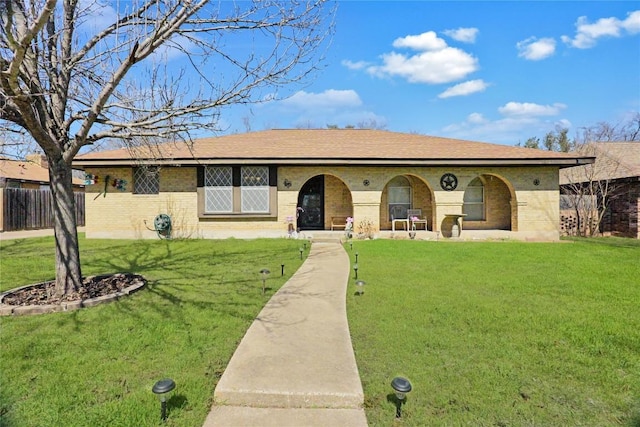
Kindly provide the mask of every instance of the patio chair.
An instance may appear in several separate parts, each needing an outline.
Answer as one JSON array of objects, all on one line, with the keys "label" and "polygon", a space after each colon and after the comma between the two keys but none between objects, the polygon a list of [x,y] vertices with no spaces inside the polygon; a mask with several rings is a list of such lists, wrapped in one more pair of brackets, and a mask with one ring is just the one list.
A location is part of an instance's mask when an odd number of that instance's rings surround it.
[{"label": "patio chair", "polygon": [[392,224],[392,231],[396,232],[395,231],[396,222],[403,224],[403,229],[408,231],[409,227],[409,218],[407,214],[407,209],[403,206],[397,205],[391,207],[390,211],[390,215]]},{"label": "patio chair", "polygon": [[[416,224],[422,224],[424,225],[424,229],[426,232],[427,228],[427,220],[426,218],[422,216],[422,212],[421,209],[408,209],[407,211],[407,215],[411,224],[411,228],[413,229]],[[418,219],[413,219],[411,218],[416,218]]]}]

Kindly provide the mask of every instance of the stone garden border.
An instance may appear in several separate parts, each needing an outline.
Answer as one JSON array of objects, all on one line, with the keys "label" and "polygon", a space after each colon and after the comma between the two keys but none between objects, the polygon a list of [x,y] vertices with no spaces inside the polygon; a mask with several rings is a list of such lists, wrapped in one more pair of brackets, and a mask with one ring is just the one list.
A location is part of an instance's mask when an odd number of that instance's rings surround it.
[{"label": "stone garden border", "polygon": [[[111,294],[98,297],[81,300],[63,302],[59,304],[39,305],[26,305],[22,306],[5,304],[3,301],[6,296],[24,289],[44,284],[49,282],[43,282],[24,286],[7,291],[0,294],[0,316],[25,315],[32,315],[71,311],[78,310],[82,308],[90,307],[105,303],[111,302],[134,293],[146,286],[146,281],[144,278],[141,282],[127,287],[121,291]],[[103,274],[95,277],[100,278],[113,276],[116,274]]]}]

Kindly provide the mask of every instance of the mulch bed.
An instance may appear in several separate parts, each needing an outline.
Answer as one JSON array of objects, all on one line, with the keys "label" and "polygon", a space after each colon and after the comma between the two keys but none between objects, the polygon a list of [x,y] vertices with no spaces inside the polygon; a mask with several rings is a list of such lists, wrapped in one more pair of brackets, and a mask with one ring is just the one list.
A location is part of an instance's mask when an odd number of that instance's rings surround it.
[{"label": "mulch bed", "polygon": [[142,276],[129,273],[120,273],[111,275],[90,276],[83,279],[83,285],[78,291],[65,295],[60,298],[55,296],[55,281],[51,281],[37,284],[20,289],[15,291],[11,291],[2,299],[2,303],[16,306],[39,305],[52,305],[75,301],[85,300],[118,293],[131,286],[147,282]]}]

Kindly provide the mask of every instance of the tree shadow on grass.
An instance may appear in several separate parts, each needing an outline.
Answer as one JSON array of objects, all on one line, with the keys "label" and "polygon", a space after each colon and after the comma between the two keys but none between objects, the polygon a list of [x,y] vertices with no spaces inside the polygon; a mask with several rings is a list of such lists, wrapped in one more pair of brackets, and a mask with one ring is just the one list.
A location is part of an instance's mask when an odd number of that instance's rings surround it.
[{"label": "tree shadow on grass", "polygon": [[[292,260],[299,256],[297,251],[290,250],[284,251],[278,246],[265,249],[264,245],[250,246],[242,243],[238,248],[226,244],[216,248],[214,241],[210,244],[196,241],[139,241],[131,244],[107,246],[102,249],[90,248],[93,257],[84,263],[84,270],[97,274],[102,273],[130,272],[143,275],[148,281],[143,294],[147,292],[158,299],[135,295],[114,303],[118,312],[140,318],[140,312],[151,310],[165,317],[183,317],[182,308],[194,308],[202,310],[212,310],[245,320],[252,320],[256,314],[248,314],[247,306],[260,305],[261,298],[268,298],[282,285],[291,275],[274,275],[269,278],[267,293],[262,296],[262,282],[259,271],[262,266],[279,271],[282,264],[292,265]],[[169,304],[158,304],[160,300]],[[101,250],[105,253],[96,255]],[[274,260],[278,263],[275,269]]]}]

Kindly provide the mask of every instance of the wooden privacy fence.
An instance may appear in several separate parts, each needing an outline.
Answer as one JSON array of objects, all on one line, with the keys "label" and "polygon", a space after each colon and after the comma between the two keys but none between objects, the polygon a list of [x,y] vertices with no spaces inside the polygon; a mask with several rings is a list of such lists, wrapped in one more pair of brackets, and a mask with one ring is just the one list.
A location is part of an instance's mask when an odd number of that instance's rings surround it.
[{"label": "wooden privacy fence", "polygon": [[[36,229],[53,228],[53,216],[51,191],[47,190],[10,188],[4,188],[1,193],[0,204],[2,208],[2,231],[10,231]],[[77,226],[85,226],[85,194],[80,192],[75,192],[75,199]]]}]

